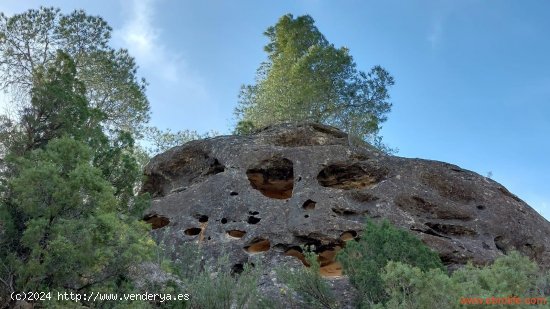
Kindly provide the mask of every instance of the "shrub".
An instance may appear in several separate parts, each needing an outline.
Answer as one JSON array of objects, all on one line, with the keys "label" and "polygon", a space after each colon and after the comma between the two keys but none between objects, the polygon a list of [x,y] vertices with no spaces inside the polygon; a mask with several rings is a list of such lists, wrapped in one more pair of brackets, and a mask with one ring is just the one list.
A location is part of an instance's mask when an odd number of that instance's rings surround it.
[{"label": "shrub", "polygon": [[305,267],[293,272],[285,269],[279,269],[277,273],[284,283],[304,300],[306,304],[310,305],[314,308],[325,308],[329,309],[333,308],[337,308],[337,304],[335,298],[332,293],[329,286],[325,280],[320,274],[320,265],[317,260],[317,256],[312,252],[305,252],[305,258],[310,266],[306,268]]},{"label": "shrub", "polygon": [[[175,262],[170,262],[166,255],[160,252],[158,262],[177,277],[186,288],[185,293],[190,294],[190,300],[186,302],[187,308],[205,309],[254,308],[267,308],[266,300],[258,292],[257,286],[262,273],[262,267],[260,261],[255,261],[255,266],[244,264],[244,270],[238,274],[232,271],[229,261],[227,256],[221,256],[210,264],[204,261],[199,244],[188,243],[181,246],[176,255]],[[163,243],[161,247],[165,249]]]},{"label": "shrub", "polygon": [[[547,279],[547,273],[538,273],[538,266],[527,258],[514,251],[510,255],[499,258],[490,266],[478,267],[469,264],[462,269],[456,271],[450,276],[440,269],[433,269],[426,271],[403,263],[390,261],[383,270],[381,276],[388,299],[384,304],[378,304],[375,308],[462,308],[461,299],[470,299],[475,298],[485,302],[487,298],[497,297],[504,298],[511,296],[524,297],[544,297],[544,283]],[[533,305],[523,304],[514,304],[513,308],[529,308]],[[508,308],[512,305],[499,305],[503,308]],[[498,305],[491,304],[492,307],[500,308]]]},{"label": "shrub", "polygon": [[339,252],[337,259],[342,263],[345,274],[349,275],[351,283],[355,286],[363,297],[360,301],[360,306],[367,306],[387,300],[389,295],[384,291],[383,281],[380,275],[380,270],[384,268],[389,261],[400,262],[415,266],[424,271],[431,269],[443,269],[443,266],[437,254],[424,245],[421,241],[408,232],[400,230],[392,226],[387,220],[379,224],[369,221],[360,240],[348,242],[345,248]]}]

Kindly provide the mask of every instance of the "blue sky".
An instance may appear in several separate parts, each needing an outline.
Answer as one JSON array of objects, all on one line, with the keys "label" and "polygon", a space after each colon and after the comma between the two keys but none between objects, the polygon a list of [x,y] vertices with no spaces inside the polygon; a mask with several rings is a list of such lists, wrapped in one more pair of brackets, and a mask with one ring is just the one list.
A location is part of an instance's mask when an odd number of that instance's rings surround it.
[{"label": "blue sky", "polygon": [[322,33],[335,45],[348,47],[360,70],[367,71],[374,65],[382,65],[395,77],[396,83],[390,92],[394,106],[381,132],[388,145],[400,148],[399,156],[424,158],[449,162],[485,175],[490,171],[493,179],[501,183],[546,217],[550,219],[550,17],[550,1],[472,1],[364,1],[360,0],[332,1],[313,0],[307,1],[210,1],[153,0],[39,1],[1,0],[0,10],[9,15],[42,5],[60,7],[65,13],[80,7],[90,14],[102,16],[114,28],[112,46],[128,48],[140,67],[139,74],[149,80],[148,94],[152,109],[152,124],[164,129],[230,132],[234,122],[232,112],[236,104],[240,84],[253,82],[256,67],[266,58],[262,48],[267,42],[261,33],[286,13],[311,15]]}]

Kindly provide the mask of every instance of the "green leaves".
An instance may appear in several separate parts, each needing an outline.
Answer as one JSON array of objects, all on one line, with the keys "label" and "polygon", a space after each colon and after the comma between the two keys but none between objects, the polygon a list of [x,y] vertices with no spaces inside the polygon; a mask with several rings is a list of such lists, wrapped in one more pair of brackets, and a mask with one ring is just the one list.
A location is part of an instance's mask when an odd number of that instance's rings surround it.
[{"label": "green leaves", "polygon": [[49,286],[78,288],[102,282],[114,274],[123,275],[126,269],[133,263],[148,258],[152,243],[146,233],[147,227],[142,223],[121,221],[115,210],[116,201],[113,188],[102,176],[101,171],[91,165],[90,150],[86,145],[67,137],[50,141],[45,148],[32,151],[29,156],[18,161],[22,173],[10,182],[13,193],[14,202],[28,219],[21,240],[21,244],[27,253],[20,258],[22,263],[18,271],[18,286],[23,289],[36,289]]},{"label": "green leaves", "polygon": [[390,261],[394,261],[404,263],[415,266],[424,271],[432,269],[443,269],[443,266],[437,254],[424,245],[420,240],[405,231],[400,230],[391,226],[389,222],[384,221],[380,224],[376,224],[369,220],[360,241],[351,241],[346,243],[346,248],[339,253],[337,258],[342,264],[344,268],[344,273],[350,276],[350,282],[367,298],[362,302],[367,302],[378,303],[386,300],[388,296],[384,292],[383,279],[380,275],[380,270]]},{"label": "green leaves", "polygon": [[0,15],[0,88],[10,91],[13,99],[18,101],[20,109],[28,104],[31,90],[35,85],[36,71],[52,65],[56,60],[58,49],[74,60],[75,76],[85,85],[84,94],[91,107],[102,112],[101,125],[110,133],[121,130],[131,132],[138,137],[142,124],[149,120],[149,104],[145,94],[146,81],[137,77],[137,67],[134,60],[125,49],[115,50],[108,45],[112,29],[101,17],[87,15],[84,11],[78,10],[66,15],[62,14],[59,9],[41,7],[39,10],[32,10],[9,17],[3,14]]},{"label": "green leaves", "polygon": [[308,15],[295,18],[289,14],[280,18],[276,25],[268,28],[264,34],[271,40],[264,48],[268,55],[268,61],[261,64],[256,77],[256,85],[243,85],[239,97],[239,104],[235,111],[238,123],[237,132],[249,132],[251,127],[257,128],[279,122],[288,121],[294,122],[303,121],[318,122],[338,127],[364,140],[374,139],[391,108],[389,100],[388,88],[394,84],[394,80],[389,73],[379,66],[373,67],[369,73],[360,72],[346,47],[337,48],[328,42],[314,25],[314,20]]},{"label": "green leaves", "polygon": [[[422,270],[404,263],[391,261],[384,267],[381,276],[388,299],[381,308],[464,308],[461,302],[468,303],[467,300],[477,300],[471,304],[489,304],[496,305],[490,302],[492,298],[520,297],[520,304],[514,304],[513,308],[527,308],[532,307],[521,300],[531,297],[539,297],[544,296],[543,286],[539,283],[545,278],[545,274],[540,272],[536,264],[517,252],[512,252],[511,254],[496,259],[492,265],[481,267],[475,267],[471,263],[449,275],[440,269]],[[502,306],[510,307],[510,304]]]}]

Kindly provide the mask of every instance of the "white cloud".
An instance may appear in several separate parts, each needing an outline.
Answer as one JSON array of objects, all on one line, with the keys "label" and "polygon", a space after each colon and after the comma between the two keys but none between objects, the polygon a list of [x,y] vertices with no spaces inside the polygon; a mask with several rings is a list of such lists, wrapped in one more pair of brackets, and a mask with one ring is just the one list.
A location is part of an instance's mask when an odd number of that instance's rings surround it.
[{"label": "white cloud", "polygon": [[164,81],[176,84],[181,87],[192,90],[197,95],[202,96],[206,93],[202,84],[201,78],[195,74],[191,74],[184,60],[179,53],[171,50],[161,41],[161,29],[154,24],[156,0],[134,0],[122,2],[130,8],[129,17],[124,23],[121,29],[114,30],[114,38],[136,58],[138,65],[149,73],[153,74]]}]

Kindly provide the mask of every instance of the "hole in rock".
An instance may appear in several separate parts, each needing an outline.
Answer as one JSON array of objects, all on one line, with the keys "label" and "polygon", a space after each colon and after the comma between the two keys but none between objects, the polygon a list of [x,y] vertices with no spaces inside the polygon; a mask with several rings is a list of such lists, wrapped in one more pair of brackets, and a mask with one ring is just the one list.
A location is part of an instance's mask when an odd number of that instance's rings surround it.
[{"label": "hole in rock", "polygon": [[503,254],[507,254],[507,252],[512,251],[510,250],[515,248],[512,246],[510,241],[502,236],[496,236],[494,239],[494,241],[496,248],[502,252]]},{"label": "hole in rock", "polygon": [[315,250],[315,248],[317,248],[321,246],[321,241],[315,238],[303,235],[295,235],[295,242],[293,243],[297,243],[304,246],[306,249],[311,250]]},{"label": "hole in rock", "polygon": [[346,216],[357,215],[361,213],[357,211],[356,210],[344,208],[338,207],[334,207],[330,209],[335,213],[339,215]]},{"label": "hole in rock", "polygon": [[232,237],[237,238],[242,238],[246,233],[245,231],[237,230],[230,230],[226,232],[228,233],[227,234]]},{"label": "hole in rock", "polygon": [[261,218],[258,218],[253,216],[249,216],[248,220],[246,221],[250,224],[256,224],[260,222]]},{"label": "hole in rock", "polygon": [[342,275],[342,265],[336,261],[336,255],[339,250],[341,250],[341,246],[335,246],[334,248],[327,250],[320,251],[318,255],[318,259],[320,266],[320,272],[321,276],[326,277],[337,277]]},{"label": "hole in rock", "polygon": [[302,207],[304,209],[309,210],[313,210],[315,208],[316,204],[316,202],[311,200],[312,199],[307,199],[309,200],[305,201]]},{"label": "hole in rock", "polygon": [[230,196],[234,196],[238,195],[238,193],[233,191],[230,193]]},{"label": "hole in rock", "polygon": [[298,259],[302,262],[302,264],[308,267],[310,266],[306,259],[305,258],[304,253],[303,255],[302,250],[300,247],[294,246],[296,247],[292,247],[285,251],[284,254],[286,256],[290,256],[294,257]]},{"label": "hole in rock", "polygon": [[366,187],[371,187],[382,180],[386,176],[387,172],[380,168],[368,165],[364,163],[334,163],[322,169],[317,176],[318,183],[322,186],[348,190],[353,189],[358,189]]},{"label": "hole in rock", "polygon": [[213,162],[211,162],[209,168],[206,172],[205,175],[212,175],[224,172],[225,168],[225,166],[221,164],[218,160],[214,158]]},{"label": "hole in rock", "polygon": [[333,262],[335,261],[336,253],[338,252],[340,248],[338,247],[337,247],[333,250],[327,250],[321,251],[318,255],[318,260],[320,264],[321,267],[328,265]]},{"label": "hole in rock", "polygon": [[285,252],[287,250],[288,246],[284,244],[280,243],[277,244],[271,247],[275,250],[281,252]]},{"label": "hole in rock", "polygon": [[353,240],[356,236],[357,238],[357,232],[355,231],[346,231],[340,235],[340,240],[345,241]]},{"label": "hole in rock", "polygon": [[162,216],[154,215],[147,215],[149,216],[145,216],[143,220],[147,223],[151,224],[152,225],[152,229],[156,229],[161,228],[169,224],[170,222],[168,218]]},{"label": "hole in rock", "polygon": [[268,251],[270,248],[270,244],[269,240],[261,238],[255,238],[246,246],[243,248],[249,253],[258,253]]},{"label": "hole in rock", "polygon": [[285,158],[275,158],[277,157],[262,161],[259,165],[247,170],[246,173],[251,185],[254,189],[258,190],[265,196],[277,199],[287,199],[291,197],[294,183],[293,168],[293,162]]},{"label": "hole in rock", "polygon": [[320,275],[324,277],[338,277],[342,276],[343,272],[343,268],[341,264],[336,261],[331,263],[324,266],[320,267]]},{"label": "hole in rock", "polygon": [[195,236],[200,234],[202,230],[203,229],[199,228],[193,227],[195,228],[190,228],[185,230],[184,233],[186,235],[191,236]]},{"label": "hole in rock", "polygon": [[304,218],[309,218],[309,215],[304,215]]},{"label": "hole in rock", "polygon": [[236,263],[238,264],[234,264],[231,268],[231,274],[241,274],[244,270],[244,265],[240,263]]},{"label": "hole in rock", "polygon": [[477,205],[476,208],[480,210],[484,210],[485,208],[485,206],[481,205]]},{"label": "hole in rock", "polygon": [[253,215],[257,215],[260,213],[257,211],[249,211],[249,214],[255,216]]},{"label": "hole in rock", "polygon": [[221,221],[222,224],[225,224],[229,221],[225,218],[222,218]]},{"label": "hole in rock", "polygon": [[205,215],[201,215],[198,219],[199,222],[202,223],[208,222],[209,217]]}]

